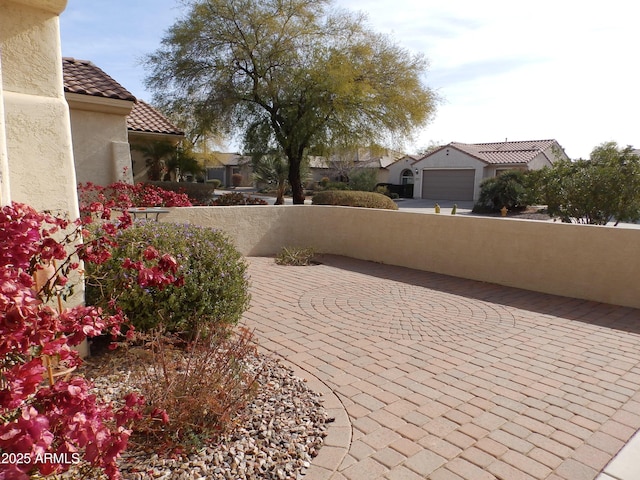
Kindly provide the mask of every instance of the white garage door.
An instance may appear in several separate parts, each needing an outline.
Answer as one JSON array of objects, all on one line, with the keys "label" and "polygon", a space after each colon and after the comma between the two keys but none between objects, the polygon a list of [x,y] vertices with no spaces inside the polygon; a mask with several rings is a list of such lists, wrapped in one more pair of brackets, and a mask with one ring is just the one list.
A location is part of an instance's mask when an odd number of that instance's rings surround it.
[{"label": "white garage door", "polygon": [[475,169],[438,169],[434,170],[423,170],[422,199],[444,200],[472,201],[474,192],[475,174]]}]

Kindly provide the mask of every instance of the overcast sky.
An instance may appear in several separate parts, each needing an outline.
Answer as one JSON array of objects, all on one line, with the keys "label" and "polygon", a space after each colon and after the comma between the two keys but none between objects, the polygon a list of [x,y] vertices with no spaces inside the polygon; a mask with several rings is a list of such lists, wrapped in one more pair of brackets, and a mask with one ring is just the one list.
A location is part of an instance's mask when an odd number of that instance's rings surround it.
[{"label": "overcast sky", "polygon": [[[640,3],[629,0],[594,1],[544,0],[521,2],[509,0],[336,0],[335,6],[368,13],[369,24],[377,31],[387,33],[399,44],[412,51],[423,53],[431,63],[425,82],[443,98],[432,122],[405,148],[409,154],[432,143],[444,144],[452,141],[474,143],[514,140],[557,139],[571,158],[587,157],[594,146],[610,140],[640,148],[640,39],[637,28]],[[142,83],[146,73],[140,63],[141,58],[157,49],[164,33],[180,14],[177,0],[70,0],[61,17],[62,54],[66,56],[92,61],[139,98],[149,101],[151,96]]]}]

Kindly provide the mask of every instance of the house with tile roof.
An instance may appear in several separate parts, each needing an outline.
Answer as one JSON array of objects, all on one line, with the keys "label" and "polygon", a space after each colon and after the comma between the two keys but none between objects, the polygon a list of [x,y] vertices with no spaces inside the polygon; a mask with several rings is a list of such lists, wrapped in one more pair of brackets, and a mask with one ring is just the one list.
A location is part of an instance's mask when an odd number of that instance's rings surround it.
[{"label": "house with tile roof", "polygon": [[252,166],[251,157],[237,153],[228,153],[216,151],[198,154],[196,155],[205,167],[205,182],[211,182],[217,180],[224,186],[229,187],[233,185],[232,176],[239,173],[242,177],[241,186],[251,186],[253,181],[252,178]]},{"label": "house with tile roof", "polygon": [[162,141],[178,144],[184,137],[184,133],[150,105],[138,99],[130,92],[101,69],[89,61],[63,57],[63,77],[65,97],[69,106],[74,159],[77,181],[81,183],[89,182],[104,185],[120,180],[132,182],[146,179],[147,168],[145,159],[141,152],[131,151],[131,145]]},{"label": "house with tile roof", "polygon": [[480,193],[480,184],[484,179],[494,177],[505,171],[514,169],[527,170],[541,169],[554,163],[560,159],[569,159],[557,140],[550,140],[517,141],[471,144],[453,142],[431,151],[411,165],[414,177],[414,197],[433,200],[476,201]]},{"label": "house with tile roof", "polygon": [[361,169],[375,169],[377,181],[381,183],[388,182],[388,168],[406,155],[400,152],[384,148],[368,147],[362,147],[333,154],[329,157],[323,156],[309,156],[309,163],[312,182],[319,182],[325,177],[333,181],[340,181],[351,174],[354,171]]}]

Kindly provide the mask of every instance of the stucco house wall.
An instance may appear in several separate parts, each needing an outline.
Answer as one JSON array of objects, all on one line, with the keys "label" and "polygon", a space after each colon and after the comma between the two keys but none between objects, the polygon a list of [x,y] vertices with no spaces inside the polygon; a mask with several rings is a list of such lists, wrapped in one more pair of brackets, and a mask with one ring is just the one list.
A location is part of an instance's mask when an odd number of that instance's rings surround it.
[{"label": "stucco house wall", "polygon": [[[126,116],[131,110],[133,102],[129,101],[109,99],[102,99],[86,95],[72,94],[66,94],[70,109],[71,127],[77,179],[79,183],[92,182],[101,185],[106,185],[119,180],[131,180],[131,158],[126,121]],[[125,174],[125,168],[130,169]]]},{"label": "stucco house wall", "polygon": [[418,170],[418,174],[415,176],[414,185],[414,198],[421,198],[422,190],[422,180],[424,170],[433,169],[472,169],[475,171],[474,190],[474,200],[479,197],[480,188],[480,184],[484,178],[485,163],[453,147],[447,147],[439,150],[415,162],[413,166],[414,170]]},{"label": "stucco house wall", "polygon": [[[0,147],[0,155],[6,158],[2,181],[2,190],[9,192],[11,200],[28,203],[38,209],[51,209],[68,212],[73,219],[78,215],[69,113],[63,90],[60,41],[58,16],[65,8],[67,0],[0,0],[0,62],[2,85],[0,92],[0,102],[4,107],[4,116],[0,117],[3,126],[0,130],[5,147]],[[3,200],[8,201],[9,195],[3,194]]]},{"label": "stucco house wall", "polygon": [[414,183],[415,181],[415,168],[414,164],[418,158],[408,155],[403,157],[397,161],[393,163],[386,168],[387,174],[387,178],[386,182],[399,185],[402,184],[402,173],[406,170],[411,171],[414,175]]},{"label": "stucco house wall", "polygon": [[[0,0],[0,164],[2,199],[3,205],[12,201],[26,203],[39,210],[52,210],[75,219],[79,216],[72,145],[69,110],[63,90],[59,16],[66,6],[67,0]],[[71,307],[84,302],[84,290],[80,282],[73,296],[65,300],[65,305]],[[79,347],[81,357],[89,354],[86,342]]]}]

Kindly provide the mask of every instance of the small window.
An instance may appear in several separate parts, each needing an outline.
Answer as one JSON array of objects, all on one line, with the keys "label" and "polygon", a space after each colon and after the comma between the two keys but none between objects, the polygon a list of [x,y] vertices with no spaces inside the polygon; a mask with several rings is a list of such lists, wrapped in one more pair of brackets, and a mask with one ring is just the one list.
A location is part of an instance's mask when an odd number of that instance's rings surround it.
[{"label": "small window", "polygon": [[402,171],[401,176],[401,184],[404,185],[414,184],[414,178],[413,174],[410,169],[406,169]]}]

